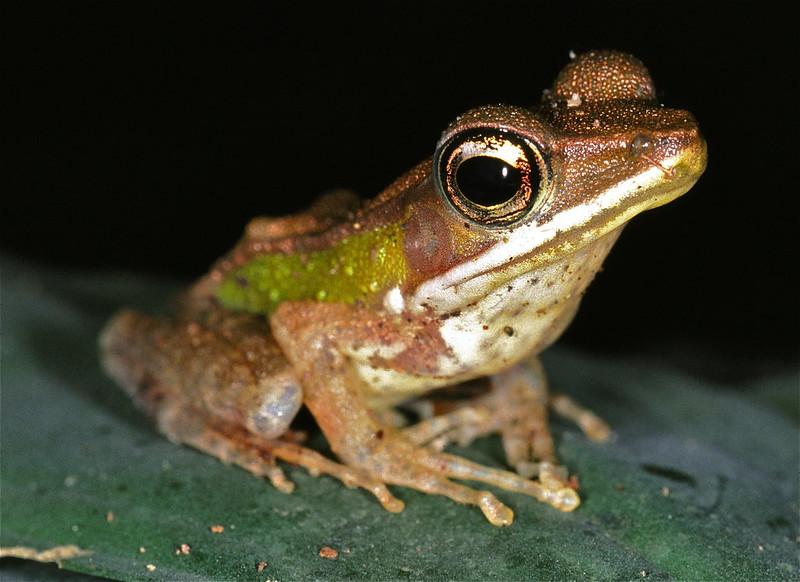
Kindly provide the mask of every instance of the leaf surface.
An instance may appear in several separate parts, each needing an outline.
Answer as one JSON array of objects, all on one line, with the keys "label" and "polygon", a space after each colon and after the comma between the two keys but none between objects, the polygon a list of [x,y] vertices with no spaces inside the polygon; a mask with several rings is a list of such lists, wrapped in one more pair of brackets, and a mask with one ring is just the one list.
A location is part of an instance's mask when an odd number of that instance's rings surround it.
[{"label": "leaf surface", "polygon": [[[611,421],[617,436],[611,445],[596,445],[586,440],[574,426],[554,423],[560,457],[580,478],[583,505],[574,513],[564,514],[517,494],[496,493],[515,510],[516,522],[509,528],[490,527],[478,510],[401,488],[393,489],[407,504],[402,514],[388,514],[365,492],[347,489],[328,477],[313,478],[300,469],[286,468],[297,487],[292,495],[283,494],[244,472],[162,438],[99,367],[95,339],[106,317],[124,304],[152,311],[165,304],[177,286],[123,276],[95,276],[49,271],[5,258],[2,277],[2,461],[0,477],[0,545],[43,549],[72,544],[93,554],[63,561],[64,569],[129,580],[468,579],[597,579],[766,580],[797,579],[798,485],[797,372],[778,372],[740,386],[716,385],[651,362],[600,359],[555,348],[543,358],[553,384]],[[459,453],[485,464],[502,465],[498,439],[486,439]],[[339,550],[336,560],[319,557],[323,545]],[[190,554],[175,554],[182,543],[190,544]],[[225,527],[221,534],[209,530],[216,523]]]}]

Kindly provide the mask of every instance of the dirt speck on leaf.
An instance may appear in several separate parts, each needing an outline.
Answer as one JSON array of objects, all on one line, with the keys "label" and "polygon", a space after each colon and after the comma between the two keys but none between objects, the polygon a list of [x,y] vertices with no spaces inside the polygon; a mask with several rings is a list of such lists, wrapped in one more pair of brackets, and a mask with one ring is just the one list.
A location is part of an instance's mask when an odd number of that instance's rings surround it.
[{"label": "dirt speck on leaf", "polygon": [[323,558],[328,559],[334,560],[338,558],[338,552],[335,548],[328,546],[323,546],[319,551],[319,556]]}]

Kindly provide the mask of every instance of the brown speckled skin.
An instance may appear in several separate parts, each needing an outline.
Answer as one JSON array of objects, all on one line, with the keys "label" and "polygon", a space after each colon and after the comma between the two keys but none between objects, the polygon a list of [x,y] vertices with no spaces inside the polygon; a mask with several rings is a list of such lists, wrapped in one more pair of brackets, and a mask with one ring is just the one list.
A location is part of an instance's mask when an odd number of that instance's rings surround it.
[{"label": "brown speckled skin", "polygon": [[[565,67],[536,110],[502,105],[485,106],[463,114],[444,131],[437,152],[454,136],[474,128],[509,130],[537,149],[545,162],[543,189],[523,219],[501,228],[481,224],[458,213],[440,190],[432,159],[421,163],[363,205],[348,193],[334,192],[306,213],[280,219],[258,218],[249,225],[241,242],[187,293],[183,309],[173,320],[160,320],[125,311],[109,323],[101,338],[105,367],[157,421],[167,435],[270,478],[282,490],[292,489],[273,461],[279,457],[370,490],[391,512],[403,509],[384,484],[400,484],[479,506],[491,524],[508,525],[514,514],[491,494],[460,485],[451,478],[472,479],[530,495],[565,511],[580,503],[566,475],[541,464],[538,482],[514,473],[479,466],[435,450],[434,437],[448,443],[460,435],[501,431],[510,464],[519,470],[539,460],[555,462],[546,422],[546,385],[534,355],[560,335],[576,311],[580,298],[625,223],[636,212],[671,201],[689,188],[705,167],[705,146],[690,113],[659,106],[649,73],[636,58],[621,53],[601,51],[582,54]],[[408,275],[397,292],[402,305],[389,310],[384,291],[359,304],[283,302],[269,318],[269,329],[261,316],[227,314],[214,301],[215,288],[226,273],[263,252],[300,253],[326,248],[353,233],[399,222],[403,227]],[[449,432],[437,432],[436,418],[404,432],[387,424],[377,409],[431,389],[484,374],[495,374],[495,392],[514,396],[484,400],[443,419]],[[425,284],[462,271],[505,244],[531,227],[543,229],[573,208],[589,218],[568,228],[550,228],[553,235],[490,267],[489,277],[476,288],[467,280],[445,289],[454,295],[446,300],[433,289],[430,301],[414,294]],[[335,464],[283,437],[302,398],[344,466]],[[602,422],[563,399],[559,409],[600,439]],[[657,177],[638,187],[630,179],[655,168]],[[623,187],[625,196],[610,206],[607,191]],[[481,349],[469,356],[459,350],[472,342]]]},{"label": "brown speckled skin", "polygon": [[[527,220],[545,222],[556,213],[589,200],[598,192],[619,180],[687,148],[696,150],[695,160],[699,167],[705,164],[704,145],[693,117],[688,111],[665,108],[655,101],[655,89],[647,69],[635,57],[611,51],[596,51],[581,55],[564,68],[549,91],[545,91],[539,109],[533,109],[504,105],[493,105],[476,108],[460,116],[445,130],[439,143],[443,144],[454,134],[473,128],[511,129],[539,146],[550,164],[550,190],[558,195],[545,197],[545,203],[527,216]],[[253,222],[274,223],[268,232],[249,226],[242,241],[214,267],[209,276],[216,283],[227,272],[259,254],[278,251],[288,253],[309,251],[326,248],[354,232],[353,224],[358,223],[362,230],[400,221],[406,225],[407,251],[412,270],[407,286],[412,287],[425,278],[448,269],[502,239],[503,231],[481,228],[454,214],[437,189],[432,172],[432,162],[429,158],[396,180],[377,196],[359,207],[350,200],[342,204],[320,204],[314,214],[328,219],[317,219],[312,228],[298,229],[291,218],[287,223],[264,218]],[[650,147],[639,155],[632,151],[632,143],[639,136],[647,136]],[[698,166],[679,169],[692,177],[698,173]],[[572,95],[580,96],[580,106],[571,106]],[[212,286],[203,287],[205,292],[214,292]],[[642,197],[652,197],[652,192],[644,191]]]}]

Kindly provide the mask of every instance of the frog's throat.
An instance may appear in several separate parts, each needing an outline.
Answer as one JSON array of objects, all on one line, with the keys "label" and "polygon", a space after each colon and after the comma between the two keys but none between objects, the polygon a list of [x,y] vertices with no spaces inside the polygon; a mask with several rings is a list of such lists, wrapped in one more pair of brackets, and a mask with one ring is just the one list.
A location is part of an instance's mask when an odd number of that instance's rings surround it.
[{"label": "frog's throat", "polygon": [[[679,154],[613,186],[588,202],[555,214],[548,222],[541,224],[534,222],[521,225],[510,232],[505,242],[495,245],[473,259],[421,284],[415,291],[409,304],[412,310],[422,311],[431,307],[443,311],[456,309],[479,299],[519,275],[543,267],[579,250],[588,244],[617,229],[641,212],[668,203],[688,191],[699,177],[701,170],[685,171],[686,159]],[[665,181],[665,173],[674,172],[676,176]]]}]

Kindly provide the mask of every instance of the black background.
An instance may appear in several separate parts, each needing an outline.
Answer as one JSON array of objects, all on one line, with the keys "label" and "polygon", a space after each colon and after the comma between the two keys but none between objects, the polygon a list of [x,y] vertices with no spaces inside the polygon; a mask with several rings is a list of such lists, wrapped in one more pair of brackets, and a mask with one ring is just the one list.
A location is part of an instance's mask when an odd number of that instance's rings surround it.
[{"label": "black background", "polygon": [[709,168],[696,187],[681,200],[636,218],[623,234],[564,340],[567,344],[596,351],[699,352],[716,354],[732,366],[751,361],[796,362],[799,325],[797,271],[798,198],[794,103],[799,95],[783,16],[764,3],[702,8],[700,4],[565,4],[563,8],[546,7],[544,3],[402,4],[378,8],[300,4],[277,8],[267,1],[234,9],[84,2],[45,7],[5,21],[14,29],[11,74],[5,85],[11,96],[11,183],[2,196],[2,252],[70,269],[125,270],[190,280],[233,244],[250,216],[298,211],[321,191],[342,185],[370,197],[413,164],[430,155],[440,132],[451,119],[472,106],[494,102],[534,105],[573,51],[610,47],[634,53],[651,69],[662,103],[694,112],[709,143]]}]

